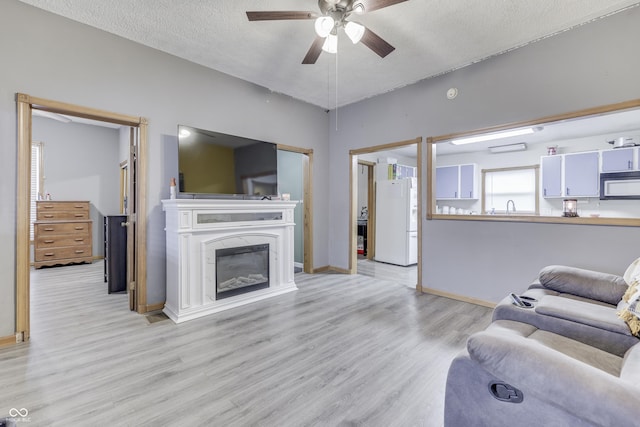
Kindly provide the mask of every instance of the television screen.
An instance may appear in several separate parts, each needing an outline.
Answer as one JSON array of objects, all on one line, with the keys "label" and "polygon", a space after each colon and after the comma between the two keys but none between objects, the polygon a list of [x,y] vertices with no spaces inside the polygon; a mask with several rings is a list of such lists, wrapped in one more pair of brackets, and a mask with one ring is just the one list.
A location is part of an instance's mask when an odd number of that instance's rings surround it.
[{"label": "television screen", "polygon": [[278,194],[277,181],[277,144],[180,125],[178,125],[178,133],[179,193],[196,195],[225,195],[244,196],[250,198],[259,198]]}]

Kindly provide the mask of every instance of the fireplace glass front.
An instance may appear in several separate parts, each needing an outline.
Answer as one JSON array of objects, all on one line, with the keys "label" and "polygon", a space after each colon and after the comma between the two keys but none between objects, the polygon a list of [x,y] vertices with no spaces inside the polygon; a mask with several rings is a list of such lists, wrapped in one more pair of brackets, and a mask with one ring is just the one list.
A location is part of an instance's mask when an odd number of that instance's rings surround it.
[{"label": "fireplace glass front", "polygon": [[269,244],[254,245],[230,248],[218,249],[215,251],[216,263],[216,300],[230,297],[249,292],[267,288],[269,287]]}]

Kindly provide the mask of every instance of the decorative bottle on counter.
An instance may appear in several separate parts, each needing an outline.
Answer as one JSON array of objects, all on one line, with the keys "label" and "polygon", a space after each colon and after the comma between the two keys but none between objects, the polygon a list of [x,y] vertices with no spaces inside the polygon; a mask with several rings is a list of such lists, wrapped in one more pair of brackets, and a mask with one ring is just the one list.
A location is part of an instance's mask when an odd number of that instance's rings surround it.
[{"label": "decorative bottle on counter", "polygon": [[170,199],[175,199],[176,197],[176,182],[175,178],[171,178],[170,185]]}]

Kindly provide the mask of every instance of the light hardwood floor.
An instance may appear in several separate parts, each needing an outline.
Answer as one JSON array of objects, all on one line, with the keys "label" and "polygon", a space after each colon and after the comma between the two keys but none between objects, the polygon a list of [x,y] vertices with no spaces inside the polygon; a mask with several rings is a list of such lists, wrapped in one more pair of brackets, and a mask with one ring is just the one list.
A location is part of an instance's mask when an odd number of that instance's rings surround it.
[{"label": "light hardwood floor", "polygon": [[400,266],[359,258],[357,262],[357,270],[358,274],[369,276],[401,284],[409,287],[415,290],[417,282],[417,265],[404,266]]},{"label": "light hardwood floor", "polygon": [[404,285],[363,275],[319,274],[296,274],[299,291],[177,325],[168,320],[150,323],[146,317],[128,311],[126,294],[107,294],[100,263],[38,270],[32,273],[32,342],[0,350],[0,418],[8,415],[11,408],[28,408],[28,426],[143,426],[170,425],[193,426],[442,426],[444,386],[449,362],[464,345],[469,334],[485,327],[490,321],[490,309],[430,295],[421,295]]}]

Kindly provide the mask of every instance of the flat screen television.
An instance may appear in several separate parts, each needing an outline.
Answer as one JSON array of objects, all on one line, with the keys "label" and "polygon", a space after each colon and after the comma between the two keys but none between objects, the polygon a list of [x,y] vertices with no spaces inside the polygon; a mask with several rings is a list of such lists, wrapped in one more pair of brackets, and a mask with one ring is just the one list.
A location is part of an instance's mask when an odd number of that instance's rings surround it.
[{"label": "flat screen television", "polygon": [[180,125],[178,125],[178,152],[179,174],[178,188],[181,197],[220,197],[256,199],[278,195],[277,178],[277,144]]}]

